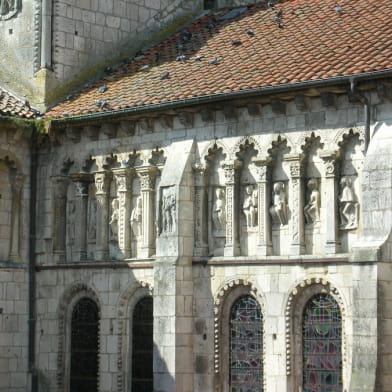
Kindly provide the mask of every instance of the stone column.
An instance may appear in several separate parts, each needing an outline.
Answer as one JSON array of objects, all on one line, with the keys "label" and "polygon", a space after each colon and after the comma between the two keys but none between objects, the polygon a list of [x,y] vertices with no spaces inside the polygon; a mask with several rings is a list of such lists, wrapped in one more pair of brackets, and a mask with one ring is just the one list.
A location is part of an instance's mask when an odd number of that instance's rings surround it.
[{"label": "stone column", "polygon": [[53,177],[54,197],[54,219],[53,238],[53,242],[54,258],[56,262],[65,262],[66,258],[66,210],[67,198],[68,182],[68,178],[63,176],[59,176],[57,177]]},{"label": "stone column", "polygon": [[290,254],[295,255],[300,255],[305,253],[304,217],[304,199],[303,176],[303,156],[301,155],[286,155],[284,159],[290,166],[290,181],[289,204],[291,213],[290,226],[291,243]]},{"label": "stone column", "polygon": [[256,160],[255,158],[254,162],[257,167],[257,175],[258,207],[258,242],[257,251],[258,255],[267,256],[273,253],[272,243],[271,220],[269,212],[270,203],[269,170],[269,160]]},{"label": "stone column", "polygon": [[208,172],[206,168],[200,164],[197,164],[193,166],[195,189],[195,229],[194,236],[195,234],[194,255],[197,256],[204,256],[208,255],[208,223],[207,219],[208,215],[208,204],[206,183],[207,185]]},{"label": "stone column", "polygon": [[87,258],[87,219],[88,197],[88,188],[91,181],[91,175],[83,173],[71,175],[71,178],[75,185],[75,247],[76,248],[74,253],[77,261],[85,261]]},{"label": "stone column", "polygon": [[324,221],[326,226],[326,239],[325,250],[327,254],[332,254],[339,253],[340,249],[340,242],[338,236],[338,215],[337,196],[338,194],[336,174],[338,166],[338,162],[336,160],[336,154],[326,152],[321,155],[324,162],[325,170],[325,182],[324,186],[325,190],[323,193],[325,196],[325,204],[323,199],[325,213],[325,217]]},{"label": "stone column", "polygon": [[10,249],[10,259],[15,262],[19,261],[20,240],[20,224],[21,202],[22,178],[19,174],[15,174],[11,179],[12,202],[11,219],[11,226]]},{"label": "stone column", "polygon": [[122,168],[113,170],[117,186],[117,190],[119,202],[118,234],[118,246],[125,259],[131,257],[131,237],[130,214],[131,209],[132,175],[131,169],[124,169]]},{"label": "stone column", "polygon": [[96,249],[95,258],[100,261],[107,260],[109,259],[109,197],[111,174],[108,172],[104,171],[95,173],[94,177],[96,189],[97,210],[96,245]]},{"label": "stone column", "polygon": [[238,256],[240,253],[240,249],[238,235],[238,228],[239,224],[238,213],[239,209],[238,190],[238,173],[241,166],[241,162],[237,160],[230,160],[223,163],[226,182],[225,181],[226,193],[226,241],[224,251],[224,256]]},{"label": "stone column", "polygon": [[154,222],[155,214],[154,202],[155,196],[155,181],[158,169],[154,166],[146,166],[138,169],[137,173],[140,179],[141,186],[142,206],[142,236],[141,257],[148,258],[155,254],[155,220]]}]

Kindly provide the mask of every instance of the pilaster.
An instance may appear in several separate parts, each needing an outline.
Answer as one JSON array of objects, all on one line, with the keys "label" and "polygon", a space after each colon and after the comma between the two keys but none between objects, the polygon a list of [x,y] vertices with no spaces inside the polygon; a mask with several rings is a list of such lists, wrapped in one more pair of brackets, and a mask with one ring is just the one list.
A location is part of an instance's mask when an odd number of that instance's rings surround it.
[{"label": "pilaster", "polygon": [[339,253],[340,249],[340,242],[338,236],[338,216],[337,195],[338,191],[337,186],[337,180],[336,176],[338,168],[338,164],[336,154],[331,152],[326,152],[321,155],[324,162],[324,166],[325,170],[324,174],[325,178],[325,208],[326,238],[325,250],[327,254],[332,254]]},{"label": "pilaster", "polygon": [[257,175],[256,182],[257,180],[258,203],[258,237],[257,254],[264,256],[272,255],[273,249],[272,250],[271,227],[271,220],[269,212],[270,200],[269,174],[270,167],[269,169],[270,160],[264,159],[266,160],[254,160],[254,162],[257,167]]},{"label": "pilaster", "polygon": [[68,178],[64,176],[58,176],[52,178],[54,190],[54,219],[53,242],[53,246],[54,256],[55,262],[65,262],[66,250],[66,208],[67,200]]},{"label": "pilaster", "polygon": [[108,260],[109,256],[109,194],[110,188],[111,172],[106,171],[94,173],[94,178],[96,189],[97,210],[96,243],[96,251],[95,258],[100,261]]},{"label": "pilaster", "polygon": [[205,167],[199,163],[193,166],[195,190],[195,235],[194,256],[204,256],[208,255],[208,225],[207,218],[208,214],[207,207],[208,203],[207,194],[207,181],[209,173],[206,167]]},{"label": "pilaster", "polygon": [[155,241],[154,218],[155,217],[154,210],[155,180],[159,170],[154,166],[146,166],[137,169],[137,173],[140,179],[142,202],[142,236],[141,257],[150,257],[155,254],[155,246],[154,239]]},{"label": "pilaster", "polygon": [[303,161],[303,156],[301,154],[297,155],[286,155],[284,159],[290,166],[290,209],[291,213],[290,226],[291,243],[290,250],[290,254],[295,255],[300,255],[305,253],[304,217],[303,209],[304,209]]},{"label": "pilaster", "polygon": [[130,220],[132,184],[133,171],[124,168],[112,170],[116,181],[119,204],[118,233],[118,245],[120,250],[125,258],[131,258],[131,231]]},{"label": "pilaster", "polygon": [[226,199],[226,241],[224,251],[224,256],[236,256],[240,254],[240,249],[238,235],[238,228],[239,224],[238,220],[238,208],[239,204],[238,195],[238,180],[239,170],[242,164],[239,160],[235,160],[224,161],[223,166],[225,175]]},{"label": "pilaster", "polygon": [[91,175],[83,173],[71,175],[71,178],[75,185],[76,192],[75,193],[75,206],[76,210],[75,217],[75,238],[76,246],[75,253],[77,261],[83,261],[87,259],[87,219],[88,197],[88,188],[89,184],[92,180]]}]

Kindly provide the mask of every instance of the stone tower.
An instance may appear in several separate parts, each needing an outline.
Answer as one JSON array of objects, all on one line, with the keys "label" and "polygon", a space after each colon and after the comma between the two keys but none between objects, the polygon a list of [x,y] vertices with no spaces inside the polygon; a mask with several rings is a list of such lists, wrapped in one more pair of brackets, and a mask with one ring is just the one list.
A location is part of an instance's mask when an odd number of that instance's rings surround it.
[{"label": "stone tower", "polygon": [[144,47],[152,44],[178,28],[190,18],[203,9],[203,0],[153,0],[148,2],[140,0],[0,0],[0,33],[3,38],[0,42],[1,57],[0,64],[0,78],[2,86],[41,110],[64,97],[88,80],[96,77],[108,66],[127,57],[131,56]]}]

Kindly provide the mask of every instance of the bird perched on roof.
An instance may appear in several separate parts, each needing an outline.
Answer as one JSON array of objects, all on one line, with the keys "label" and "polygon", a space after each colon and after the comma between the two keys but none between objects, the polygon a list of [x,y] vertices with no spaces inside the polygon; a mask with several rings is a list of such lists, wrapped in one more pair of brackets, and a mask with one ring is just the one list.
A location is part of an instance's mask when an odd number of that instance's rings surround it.
[{"label": "bird perched on roof", "polygon": [[146,65],[143,65],[140,69],[140,71],[145,71],[149,70],[150,67],[147,63]]},{"label": "bird perched on roof", "polygon": [[238,46],[242,44],[242,42],[238,40],[232,40],[231,43],[233,46]]},{"label": "bird perched on roof", "polygon": [[168,79],[169,75],[169,72],[166,72],[160,76],[160,80],[163,80]]},{"label": "bird perched on roof", "polygon": [[277,24],[279,28],[283,28],[283,25],[281,17],[282,13],[282,10],[278,10],[274,16],[274,20],[276,24]]},{"label": "bird perched on roof", "polygon": [[269,5],[267,6],[273,10],[275,9],[275,1],[273,0],[269,0],[267,4]]},{"label": "bird perched on roof", "polygon": [[220,59],[219,57],[215,57],[209,61],[209,64],[214,65],[218,64],[220,60]]},{"label": "bird perched on roof", "polygon": [[105,85],[103,85],[99,87],[98,91],[99,93],[103,93],[108,90],[108,87]]},{"label": "bird perched on roof", "polygon": [[249,29],[245,30],[245,33],[249,36],[254,36],[255,34],[253,30],[252,29]]},{"label": "bird perched on roof", "polygon": [[176,61],[183,61],[187,60],[187,56],[183,54],[180,55],[176,57]]},{"label": "bird perched on roof", "polygon": [[195,55],[197,56],[193,57],[193,60],[196,61],[200,61],[205,57],[201,55]]},{"label": "bird perched on roof", "polygon": [[185,31],[184,29],[182,33],[181,40],[184,42],[188,42],[192,38],[192,34],[189,30],[185,29]]},{"label": "bird perched on roof", "polygon": [[339,14],[343,12],[343,10],[339,5],[335,5],[334,8],[335,11],[339,13]]}]

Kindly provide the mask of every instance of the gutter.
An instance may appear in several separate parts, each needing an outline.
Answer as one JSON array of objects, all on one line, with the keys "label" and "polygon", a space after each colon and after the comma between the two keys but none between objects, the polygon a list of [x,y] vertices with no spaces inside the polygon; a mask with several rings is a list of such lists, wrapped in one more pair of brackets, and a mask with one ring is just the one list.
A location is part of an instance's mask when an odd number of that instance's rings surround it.
[{"label": "gutter", "polygon": [[224,100],[231,100],[243,98],[248,98],[263,95],[275,94],[302,89],[309,88],[323,87],[340,84],[347,84],[351,86],[352,78],[357,82],[392,77],[392,69],[387,69],[380,71],[376,71],[336,77],[325,79],[320,79],[309,81],[283,84],[276,86],[272,86],[222,93],[213,94],[177,100],[156,104],[126,108],[114,111],[108,111],[50,120],[53,127],[60,127],[63,125],[87,121],[101,120],[130,115],[147,113],[172,109],[176,109],[204,104],[209,104],[218,102]]},{"label": "gutter", "polygon": [[35,269],[36,265],[35,254],[36,228],[36,204],[37,182],[37,133],[34,127],[31,139],[30,179],[30,200],[29,223],[29,262],[28,269],[29,281],[28,286],[29,304],[28,313],[29,311],[28,328],[28,371],[31,376],[31,392],[38,392],[38,377],[36,367],[36,359],[35,352],[36,342],[35,337],[36,333],[36,273]]}]

